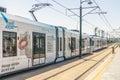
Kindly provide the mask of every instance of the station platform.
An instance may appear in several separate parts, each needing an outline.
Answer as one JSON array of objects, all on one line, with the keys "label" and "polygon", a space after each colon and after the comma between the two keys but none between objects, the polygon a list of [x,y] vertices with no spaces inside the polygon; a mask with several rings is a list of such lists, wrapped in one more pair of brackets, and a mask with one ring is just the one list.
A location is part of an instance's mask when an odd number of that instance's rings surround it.
[{"label": "station platform", "polygon": [[116,52],[114,58],[113,59],[103,74],[100,80],[120,80],[120,47],[117,53]]}]

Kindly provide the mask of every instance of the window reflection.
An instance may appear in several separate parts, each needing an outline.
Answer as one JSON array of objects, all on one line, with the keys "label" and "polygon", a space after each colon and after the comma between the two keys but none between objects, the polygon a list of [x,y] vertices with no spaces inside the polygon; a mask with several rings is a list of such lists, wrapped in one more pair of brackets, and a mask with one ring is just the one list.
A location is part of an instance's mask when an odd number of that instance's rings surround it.
[{"label": "window reflection", "polygon": [[3,34],[3,57],[16,56],[17,52],[16,48],[17,49],[16,47],[17,41],[17,36],[15,32],[8,32],[4,31]]}]

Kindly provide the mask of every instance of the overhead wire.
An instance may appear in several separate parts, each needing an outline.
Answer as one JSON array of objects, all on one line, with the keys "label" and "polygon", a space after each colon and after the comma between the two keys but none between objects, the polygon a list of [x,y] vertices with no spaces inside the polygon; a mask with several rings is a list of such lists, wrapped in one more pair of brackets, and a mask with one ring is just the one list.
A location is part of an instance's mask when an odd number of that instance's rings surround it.
[{"label": "overhead wire", "polygon": [[[66,9],[78,17],[80,17],[80,16],[72,11],[68,8],[66,7],[54,0],[51,0],[56,3],[62,7]],[[82,20],[88,24],[93,26],[93,24],[85,20]],[[57,9],[57,11],[58,11],[58,10]],[[94,26],[95,26],[95,25],[94,24]],[[93,28],[93,27],[92,26],[92,28]]]},{"label": "overhead wire", "polygon": [[63,15],[66,16],[71,19],[75,21],[77,21],[75,19],[65,14],[59,10],[49,6],[51,9],[57,12],[58,12]]},{"label": "overhead wire", "polygon": [[[78,17],[81,17],[78,14],[74,13],[73,11],[66,7],[61,4],[59,2],[57,2],[58,1],[52,0],[53,2],[55,2],[56,4],[60,5],[61,7],[66,8],[69,11]],[[95,2],[95,0],[93,0],[94,2],[102,12],[102,10],[99,5]],[[108,21],[104,15],[104,18],[106,21],[111,26],[111,24]],[[87,23],[89,22],[84,20],[83,21],[84,21]],[[111,28],[112,30],[113,28]],[[103,19],[102,20],[104,21]],[[89,23],[91,25],[90,23]],[[106,24],[106,23],[105,23]],[[93,25],[93,24],[92,24]],[[107,26],[107,25],[106,25]]]},{"label": "overhead wire", "polygon": [[80,16],[68,8],[66,7],[54,0],[51,0],[62,7],[66,9],[78,17],[80,17]]},{"label": "overhead wire", "polygon": [[108,25],[104,19],[103,19],[101,15],[98,15],[99,17],[103,22],[107,28],[108,32],[109,30],[109,29]]},{"label": "overhead wire", "polygon": [[[97,13],[89,13],[92,14],[97,14],[101,20],[102,20],[105,25],[105,26],[109,26],[108,25],[104,19],[102,17],[99,12],[95,12]],[[96,5],[95,5],[98,9],[100,7]],[[91,4],[90,6],[92,7]],[[97,10],[97,9],[96,8],[96,10]],[[102,25],[103,27],[103,24]],[[109,28],[108,27],[108,29],[109,29]]]},{"label": "overhead wire", "polygon": [[[72,11],[73,11],[56,1],[58,1],[52,0],[53,2],[66,9],[66,10],[68,10],[69,12],[73,13],[75,16],[80,17],[79,15]],[[60,14],[64,15],[75,21],[74,20],[78,22],[78,21],[73,18],[71,16],[69,16],[63,13],[63,12],[50,6],[49,6],[53,10],[60,13]],[[89,22],[87,20],[83,19],[84,22],[88,24],[91,25],[91,28],[95,28],[95,27],[98,27],[95,25]],[[95,2],[95,0],[93,0],[96,5],[99,6],[98,4]],[[107,19],[105,19],[107,23],[108,21]],[[100,10],[102,11],[101,8],[99,7]],[[34,0],[38,2],[38,0]],[[49,1],[47,0],[47,2]],[[94,27],[92,27],[93,25]],[[105,18],[105,17],[104,17]],[[104,20],[103,21],[104,21]],[[110,25],[110,24],[109,24]]]},{"label": "overhead wire", "polygon": [[[59,12],[61,14],[67,16],[69,18],[73,20],[76,21],[75,19],[69,16],[65,15],[64,13],[52,7],[49,7],[55,11]],[[92,26],[97,26],[87,21],[87,20],[83,19],[84,22],[87,23],[87,24],[92,25],[90,26],[91,28],[94,29],[95,27],[92,27]],[[78,20],[77,22],[79,22]],[[77,23],[78,24],[78,23]],[[78,29],[78,28],[77,28]]]},{"label": "overhead wire", "polygon": [[99,27],[91,23],[84,19],[83,20],[84,22],[92,26],[90,27],[94,29],[95,27]]},{"label": "overhead wire", "polygon": [[[112,26],[107,19],[104,14],[102,14],[106,22],[108,23],[110,29],[111,28],[113,31],[113,27]],[[95,0],[93,0],[94,2],[98,7],[101,12],[102,12],[102,10]]]}]

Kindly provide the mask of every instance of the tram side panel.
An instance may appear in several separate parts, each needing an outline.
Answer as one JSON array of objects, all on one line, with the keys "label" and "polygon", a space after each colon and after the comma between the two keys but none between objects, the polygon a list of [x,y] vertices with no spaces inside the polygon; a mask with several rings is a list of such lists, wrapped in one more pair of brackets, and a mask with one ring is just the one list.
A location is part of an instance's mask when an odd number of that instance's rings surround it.
[{"label": "tram side panel", "polygon": [[45,34],[47,35],[46,42],[46,50],[47,48],[46,53],[46,63],[50,63],[55,61],[56,55],[56,30],[54,26],[51,27],[47,29],[50,31]]},{"label": "tram side panel", "polygon": [[71,31],[70,31],[66,29],[65,32],[65,58],[70,58],[72,56],[71,53]]},{"label": "tram side panel", "polygon": [[90,53],[93,53],[94,49],[94,42],[93,37],[90,36],[89,38],[90,40]]},{"label": "tram side panel", "polygon": [[63,61],[64,59],[64,35],[63,37],[64,32],[63,28],[62,28],[58,26],[57,28],[56,26],[56,57],[55,62]]},{"label": "tram side panel", "polygon": [[98,50],[99,48],[100,50],[100,38],[96,36],[92,36],[92,39],[94,43],[92,49],[94,51]]},{"label": "tram side panel", "polygon": [[102,47],[105,48],[107,47],[108,43],[107,42],[107,38],[102,38]]},{"label": "tram side panel", "polygon": [[79,54],[79,33],[74,31],[66,30],[65,31],[65,57],[68,58],[76,56],[80,55]]},{"label": "tram side panel", "polygon": [[32,66],[40,65],[45,63],[46,53],[46,34],[43,29],[45,29],[41,26],[37,27],[39,26],[32,26],[34,27],[31,32],[31,34],[32,40],[31,38],[32,42],[31,40],[32,44],[31,42],[32,46],[32,54],[31,52],[32,56],[31,58],[32,60]]},{"label": "tram side panel", "polygon": [[[2,41],[1,47],[1,51],[0,49],[1,53],[1,57],[0,62],[1,60],[1,65],[0,74],[2,74],[18,70],[23,69],[28,67],[28,58],[27,60],[26,56],[21,55],[18,51],[19,51],[18,48],[19,31],[19,29],[8,29],[4,26],[6,26],[6,23],[5,25],[3,21],[2,24],[1,27],[2,25],[1,32],[2,34],[0,35],[1,37],[1,43]],[[14,21],[14,25],[16,25],[18,28],[22,25],[16,21]],[[25,45],[24,44],[27,44],[25,40],[24,43],[23,45],[24,45],[24,47],[22,48],[24,48],[27,46]],[[8,19],[10,20],[8,21],[13,21],[13,20]],[[0,20],[2,21],[4,20]]]},{"label": "tram side panel", "polygon": [[76,39],[75,43],[76,41],[75,45],[76,43],[75,48],[76,46],[75,53],[77,57],[79,54],[79,34],[80,33],[76,32]]},{"label": "tram side panel", "polygon": [[[0,75],[2,72],[1,73],[2,67],[1,68],[2,64],[1,65],[2,62],[2,52],[3,54],[2,49],[2,45],[0,45]],[[2,29],[0,29],[0,44],[2,44]],[[0,21],[3,22],[2,18],[0,16]],[[2,28],[2,23],[0,23],[0,27]]]},{"label": "tram side panel", "polygon": [[80,55],[77,53],[79,53],[78,50],[79,49],[77,44],[79,36],[78,32],[72,31],[71,32],[71,53],[72,57]]},{"label": "tram side panel", "polygon": [[97,38],[94,38],[94,51],[98,50],[98,43],[99,45],[98,40]]},{"label": "tram side panel", "polygon": [[2,18],[0,16],[0,26],[2,29],[0,29],[0,74],[2,74],[3,73],[2,68],[3,70],[2,65],[3,65],[2,62],[3,55],[2,46],[3,42],[2,44],[2,30],[4,28],[3,24],[4,26],[3,22],[4,22]]},{"label": "tram side panel", "polygon": [[98,50],[97,49],[97,43],[96,36],[90,36],[90,42],[91,52]]},{"label": "tram side panel", "polygon": [[31,34],[32,32],[32,66],[35,66],[49,63],[54,62],[54,61],[56,57],[56,34],[55,36],[56,32],[55,28],[54,26],[43,24],[45,25],[40,25],[35,28],[36,27],[32,27],[35,29],[32,29]]},{"label": "tram side panel", "polygon": [[[35,23],[35,26],[34,23],[29,22],[29,20],[26,21],[26,19],[21,20],[21,17],[19,20],[19,17],[14,17],[13,15],[13,20],[9,19],[10,22],[14,22],[14,25],[18,27],[13,29],[8,29],[6,28],[6,24],[3,19],[0,18],[1,23],[0,24],[1,27],[0,32],[0,44],[1,42],[0,49],[0,63],[1,61],[0,68],[0,74],[8,73],[19,70],[38,65],[40,65],[52,62],[55,60],[56,54],[55,46],[56,42],[55,32],[55,28],[50,25],[42,24]],[[7,16],[8,18],[10,17],[8,16]]]},{"label": "tram side panel", "polygon": [[32,25],[28,24],[18,21],[14,21],[17,27],[16,29],[18,30],[17,33],[17,46],[16,44],[17,50],[17,55],[18,59],[13,61],[16,61],[21,64],[18,64],[19,67],[16,67],[16,70],[14,71],[27,68],[31,66],[32,64],[31,63],[32,59],[31,61],[32,56],[32,52],[31,48],[32,50],[31,44],[32,46],[31,42],[32,44],[31,35],[30,29],[31,31],[30,27],[31,29]]},{"label": "tram side panel", "polygon": [[89,35],[85,34],[83,34],[82,41],[82,54],[85,54],[90,53],[91,50],[90,45],[90,40]]},{"label": "tram side panel", "polygon": [[91,50],[94,51],[107,47],[107,39],[105,38],[100,37],[96,36],[90,36],[90,40]]}]

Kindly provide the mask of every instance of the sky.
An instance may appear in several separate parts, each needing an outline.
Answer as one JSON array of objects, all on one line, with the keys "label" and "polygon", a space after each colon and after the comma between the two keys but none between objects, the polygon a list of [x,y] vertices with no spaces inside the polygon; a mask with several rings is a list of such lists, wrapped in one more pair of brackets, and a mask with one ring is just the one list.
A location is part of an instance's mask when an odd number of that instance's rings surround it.
[{"label": "sky", "polygon": [[[51,0],[0,0],[0,6],[7,8],[7,13],[24,17],[33,20],[32,16],[31,15],[28,11],[32,8],[32,5],[40,2],[43,3],[49,3],[53,5],[49,7],[46,7],[37,11],[34,13],[39,22],[41,22],[57,26],[61,26],[65,27],[69,29],[78,29],[79,31],[79,17],[73,16],[69,16],[72,15],[68,10],[66,15],[66,9],[60,6],[53,1]],[[106,22],[106,21],[102,15],[94,14],[87,14],[87,15],[83,17],[82,25],[82,29],[83,33],[94,34],[94,28],[97,27],[100,29],[104,30],[107,34],[108,31],[109,33],[113,30],[111,29],[118,29],[120,26],[120,7],[119,2],[120,4],[120,0],[95,0],[102,10],[104,13],[104,11],[108,13],[106,14],[104,14],[108,22]],[[79,8],[80,4],[80,0],[54,0],[56,1],[68,8]],[[86,1],[85,3],[82,4],[83,7],[88,7],[95,6],[94,2],[93,5],[88,5]],[[82,9],[83,15],[93,9]],[[73,11],[79,15],[79,9],[75,9],[77,10],[71,10]],[[96,9],[93,13],[97,12],[100,10]],[[92,1],[94,0],[90,0]],[[109,25],[108,23],[109,21]]]}]

